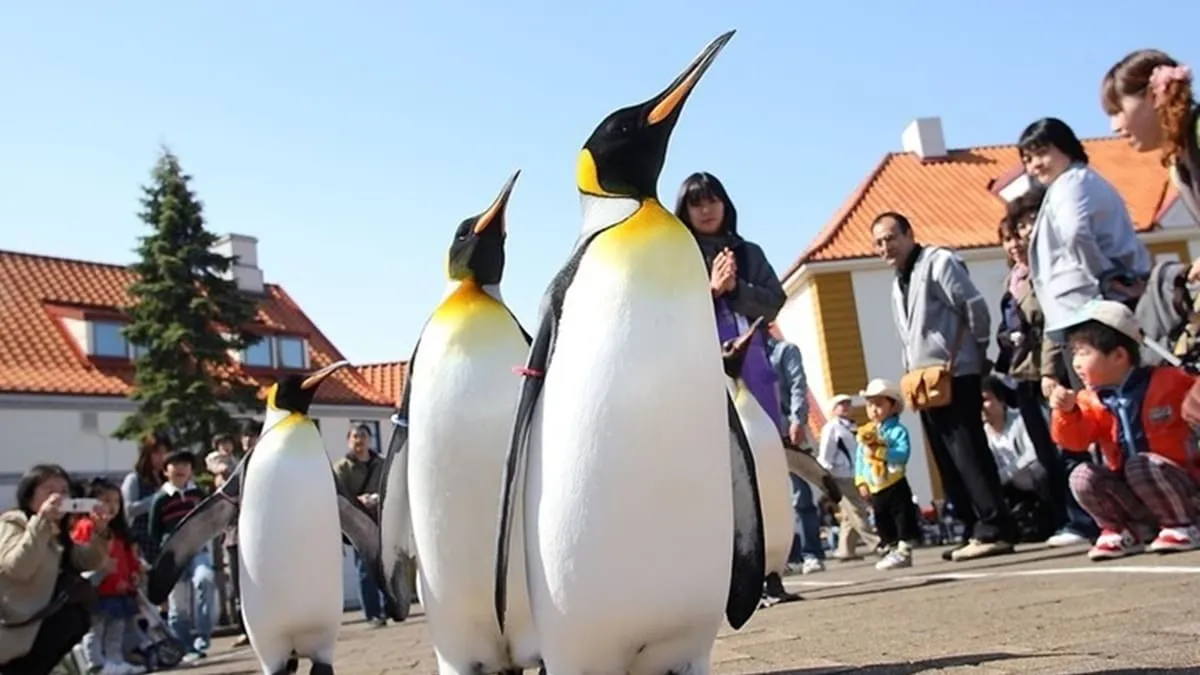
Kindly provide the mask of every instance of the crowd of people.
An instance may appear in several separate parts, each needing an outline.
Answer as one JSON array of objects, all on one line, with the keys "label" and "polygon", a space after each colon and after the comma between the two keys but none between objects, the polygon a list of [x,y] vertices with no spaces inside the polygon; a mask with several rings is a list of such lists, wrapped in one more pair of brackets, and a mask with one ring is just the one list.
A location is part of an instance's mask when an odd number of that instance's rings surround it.
[{"label": "crowd of people", "polygon": [[[949,502],[967,535],[942,557],[955,562],[1008,553],[1020,542],[1044,540],[1055,546],[1089,543],[1092,559],[1110,559],[1142,551],[1186,551],[1200,545],[1196,521],[1200,475],[1195,430],[1200,411],[1196,378],[1178,366],[1152,363],[1141,347],[1163,302],[1178,305],[1186,281],[1200,281],[1200,260],[1163,285],[1118,193],[1090,164],[1083,146],[1067,123],[1048,117],[1028,126],[1017,141],[1022,163],[1035,186],[1009,204],[997,233],[1010,263],[999,307],[990,309],[956,251],[919,242],[919,226],[897,211],[878,214],[870,231],[879,254],[896,272],[890,301],[905,374],[898,383],[874,377],[854,396],[840,391],[828,401],[828,420],[818,439],[808,439],[808,390],[800,351],[773,324],[787,297],[762,249],[739,233],[736,208],[721,182],[709,172],[689,175],[679,191],[674,213],[693,233],[708,269],[719,340],[733,340],[759,319],[769,327],[753,338],[741,375],[755,398],[774,418],[787,453],[812,453],[831,476],[820,491],[835,498],[838,514],[837,559],[860,559],[859,546],[879,556],[878,569],[908,568],[921,538],[921,517],[907,474],[913,441],[900,416],[905,409],[916,410]],[[262,431],[249,424],[238,437],[218,435],[202,462],[161,433],[143,440],[134,469],[119,486],[102,479],[76,484],[60,466],[37,465],[19,482],[16,508],[0,516],[0,670],[5,675],[46,674],[80,643],[91,672],[118,675],[146,672],[138,598],[148,562],[185,515],[207,494],[192,474],[201,466],[219,488]],[[1141,151],[1160,151],[1187,210],[1200,222],[1200,145],[1189,70],[1161,52],[1142,49],[1117,62],[1103,79],[1102,102],[1115,130]],[[190,561],[165,607],[166,622],[192,662],[205,657],[218,615],[239,623],[236,526]],[[371,508],[377,503],[383,460],[370,449],[370,430],[362,426],[350,430],[347,455],[333,466],[339,491]],[[790,568],[806,574],[823,570],[826,555],[814,485],[794,474],[795,536]],[[386,625],[380,592],[359,559],[361,607],[372,626]],[[73,495],[95,499],[89,514],[65,508]],[[764,593],[785,594],[776,575]],[[861,425],[854,415],[858,399],[866,409]]]}]

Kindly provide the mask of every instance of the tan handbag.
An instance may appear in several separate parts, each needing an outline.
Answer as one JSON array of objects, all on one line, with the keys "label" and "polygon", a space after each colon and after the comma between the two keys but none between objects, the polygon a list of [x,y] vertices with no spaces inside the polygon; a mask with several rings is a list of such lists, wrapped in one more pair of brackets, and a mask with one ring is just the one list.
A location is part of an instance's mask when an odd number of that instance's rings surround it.
[{"label": "tan handbag", "polygon": [[966,323],[965,319],[959,323],[953,348],[946,363],[917,369],[908,372],[900,380],[900,389],[906,406],[913,410],[918,411],[948,406],[953,400],[952,382],[955,361],[965,336]]}]

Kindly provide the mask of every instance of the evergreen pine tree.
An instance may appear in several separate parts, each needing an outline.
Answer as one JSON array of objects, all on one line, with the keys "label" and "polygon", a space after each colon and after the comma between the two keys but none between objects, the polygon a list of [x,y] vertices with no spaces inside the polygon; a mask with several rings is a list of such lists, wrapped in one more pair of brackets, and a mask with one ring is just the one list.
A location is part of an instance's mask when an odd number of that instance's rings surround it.
[{"label": "evergreen pine tree", "polygon": [[184,173],[177,158],[165,147],[152,173],[152,184],[144,188],[140,217],[154,232],[140,238],[139,261],[130,267],[137,277],[128,289],[134,303],[128,309],[131,321],[124,334],[137,351],[134,394],[137,409],[113,433],[120,439],[137,439],[149,432],[166,431],[183,447],[203,447],[215,433],[233,430],[234,421],[224,404],[230,404],[240,411],[260,409],[256,387],[239,375],[229,351],[243,349],[261,339],[239,330],[256,315],[256,302],[237,288],[236,282],[225,276],[236,260],[213,251],[217,236],[206,230],[201,204],[189,188],[190,176]]}]

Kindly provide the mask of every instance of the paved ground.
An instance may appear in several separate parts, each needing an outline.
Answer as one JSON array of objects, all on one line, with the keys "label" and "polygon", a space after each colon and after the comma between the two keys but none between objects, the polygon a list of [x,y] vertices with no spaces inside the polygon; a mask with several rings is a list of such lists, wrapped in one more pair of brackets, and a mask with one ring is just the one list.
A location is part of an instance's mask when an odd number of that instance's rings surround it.
[{"label": "paved ground", "polygon": [[[1079,549],[1055,551],[1027,546],[1022,553],[998,559],[957,564],[943,563],[934,550],[919,550],[913,569],[889,573],[876,572],[869,563],[832,563],[826,573],[788,579],[789,588],[802,592],[807,600],[761,611],[739,632],[723,630],[713,655],[715,674],[811,675],[850,672],[875,675],[1041,673],[1200,673],[1200,552],[1161,557],[1146,555],[1108,564],[1090,564]],[[348,615],[338,648],[338,675],[431,674],[436,672],[423,618],[417,616],[402,624],[369,631],[354,615]],[[188,670],[195,675],[249,675],[258,672],[250,650],[231,651],[228,638],[217,642],[207,662]]]}]

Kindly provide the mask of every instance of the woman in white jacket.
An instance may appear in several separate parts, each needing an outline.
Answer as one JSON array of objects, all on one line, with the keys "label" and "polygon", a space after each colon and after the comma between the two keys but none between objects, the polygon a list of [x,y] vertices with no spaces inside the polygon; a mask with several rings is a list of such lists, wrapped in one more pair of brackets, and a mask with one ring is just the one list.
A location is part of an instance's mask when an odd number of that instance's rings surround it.
[{"label": "woman in white jacket", "polygon": [[822,430],[816,460],[833,476],[842,496],[840,504],[840,532],[836,555],[837,559],[843,561],[860,559],[855,550],[860,541],[874,551],[881,541],[868,520],[868,505],[854,485],[855,467],[854,454],[857,448],[856,425],[850,415],[852,407],[852,397],[845,395],[835,395],[829,403],[829,418]]}]

